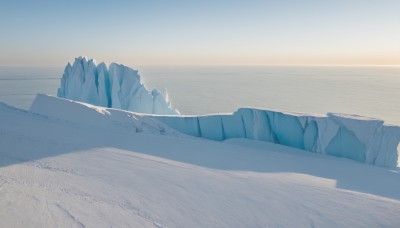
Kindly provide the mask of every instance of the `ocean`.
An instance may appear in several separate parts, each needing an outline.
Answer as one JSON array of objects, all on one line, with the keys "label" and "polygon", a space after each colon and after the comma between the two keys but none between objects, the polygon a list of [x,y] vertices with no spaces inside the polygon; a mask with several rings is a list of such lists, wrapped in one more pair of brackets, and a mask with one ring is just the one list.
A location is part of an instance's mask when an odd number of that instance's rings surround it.
[{"label": "ocean", "polygon": [[[137,68],[142,76],[144,82],[148,88],[167,89],[170,101],[183,114],[199,114],[233,112],[240,107],[257,107],[267,109],[277,109],[291,111],[322,114],[330,112],[362,115],[382,119],[387,123],[400,125],[400,67],[381,67],[375,66],[359,67],[339,66],[335,67],[321,66],[142,66]],[[24,109],[28,109],[37,93],[43,93],[55,95],[63,72],[63,67],[13,67],[1,66],[0,71],[0,101]]]}]

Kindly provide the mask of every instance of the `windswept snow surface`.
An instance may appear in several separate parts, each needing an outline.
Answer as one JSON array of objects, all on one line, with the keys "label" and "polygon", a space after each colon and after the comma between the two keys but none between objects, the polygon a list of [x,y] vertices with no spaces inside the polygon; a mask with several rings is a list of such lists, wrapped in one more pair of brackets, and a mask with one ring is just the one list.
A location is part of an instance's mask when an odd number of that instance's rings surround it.
[{"label": "windswept snow surface", "polygon": [[[400,170],[372,166],[345,159],[326,156],[267,142],[239,139],[231,139],[224,142],[211,141],[193,137],[182,137],[167,130],[161,131],[163,124],[150,124],[149,131],[138,131],[134,128],[126,127],[127,120],[134,122],[147,121],[142,115],[127,116],[127,112],[110,110],[63,100],[70,103],[63,116],[55,117],[58,106],[54,103],[53,117],[16,109],[0,102],[0,220],[3,227],[400,227]],[[77,121],[79,116],[73,112],[81,112],[82,118],[92,118],[85,121]]]},{"label": "windswept snow surface", "polygon": [[57,93],[58,97],[84,102],[98,106],[109,107],[144,113],[169,115],[174,114],[180,114],[177,110],[173,109],[169,101],[167,91],[164,96],[156,89],[149,91],[142,82],[141,77],[137,70],[134,70],[121,64],[111,63],[108,69],[104,62],[97,65],[95,60],[81,56],[76,58],[73,64],[68,63],[65,68],[60,87]]}]

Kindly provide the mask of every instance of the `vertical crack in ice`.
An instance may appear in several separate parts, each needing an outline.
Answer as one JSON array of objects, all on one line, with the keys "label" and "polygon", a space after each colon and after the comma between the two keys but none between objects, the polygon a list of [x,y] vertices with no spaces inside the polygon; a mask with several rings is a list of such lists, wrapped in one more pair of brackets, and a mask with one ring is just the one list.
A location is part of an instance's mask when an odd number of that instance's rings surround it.
[{"label": "vertical crack in ice", "polygon": [[240,115],[242,123],[242,125],[244,133],[244,138],[248,138],[245,126],[243,118],[243,116],[241,113]]}]

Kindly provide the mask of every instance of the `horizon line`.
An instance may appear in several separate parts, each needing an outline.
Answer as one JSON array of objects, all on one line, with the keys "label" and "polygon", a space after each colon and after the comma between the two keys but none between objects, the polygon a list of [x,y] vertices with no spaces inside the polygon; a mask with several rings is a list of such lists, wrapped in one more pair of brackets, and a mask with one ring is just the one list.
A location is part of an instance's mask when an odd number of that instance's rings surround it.
[{"label": "horizon line", "polygon": [[[133,66],[144,66],[142,67],[151,66],[158,66],[169,67],[167,66],[175,67],[177,66],[182,67],[186,66],[190,67],[211,66],[220,66],[233,67],[237,66],[244,67],[277,67],[281,66],[294,67],[400,67],[400,64],[140,64],[134,65]],[[0,67],[65,67],[67,63],[72,63],[68,60],[65,64],[61,65],[56,64],[30,65],[29,64],[23,65],[0,65]],[[124,64],[122,65],[128,66],[132,66],[131,64],[128,65]],[[110,63],[106,64],[109,65],[113,62]],[[102,63],[102,61],[98,63]]]}]

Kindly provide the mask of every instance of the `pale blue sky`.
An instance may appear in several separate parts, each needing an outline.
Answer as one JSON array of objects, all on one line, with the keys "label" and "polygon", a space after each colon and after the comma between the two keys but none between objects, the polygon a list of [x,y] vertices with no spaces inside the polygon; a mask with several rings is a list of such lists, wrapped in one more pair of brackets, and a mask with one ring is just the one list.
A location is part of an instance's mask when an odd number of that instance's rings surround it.
[{"label": "pale blue sky", "polygon": [[55,1],[41,1],[0,0],[0,65],[62,65],[79,55],[83,55],[107,62],[115,61],[131,65],[185,65],[232,64],[249,65],[292,64],[378,64],[400,64],[400,0],[305,0],[247,1],[223,0],[183,1]]}]

